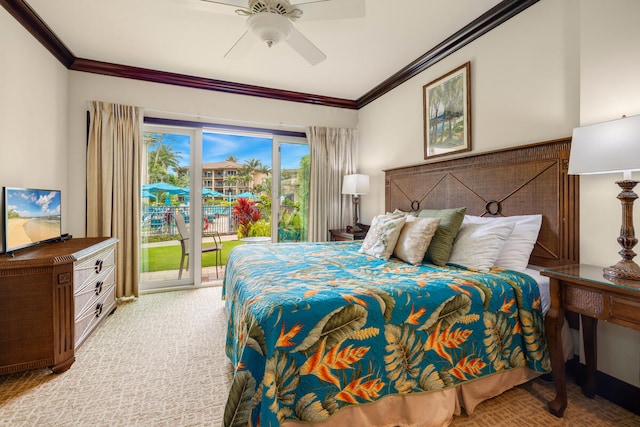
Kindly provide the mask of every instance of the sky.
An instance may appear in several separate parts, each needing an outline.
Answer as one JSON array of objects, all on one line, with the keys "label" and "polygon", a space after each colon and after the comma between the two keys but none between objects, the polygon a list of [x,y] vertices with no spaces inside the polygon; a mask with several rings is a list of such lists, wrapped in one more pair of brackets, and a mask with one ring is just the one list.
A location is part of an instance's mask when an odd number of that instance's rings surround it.
[{"label": "sky", "polygon": [[[253,159],[260,160],[263,165],[272,167],[272,139],[268,138],[219,133],[203,132],[203,163],[220,162],[225,160],[231,155],[239,159],[238,163],[243,164],[247,161]],[[309,145],[297,144],[286,144],[281,150],[281,167],[287,169],[298,168],[300,158],[304,155],[309,153]],[[189,136],[176,134],[172,134],[169,143],[174,147],[174,151],[182,154],[180,166],[188,166],[190,150],[189,143]]]},{"label": "sky", "polygon": [[7,189],[7,205],[9,210],[15,210],[23,217],[32,217],[60,215],[60,192],[56,191],[44,190],[11,189]]}]

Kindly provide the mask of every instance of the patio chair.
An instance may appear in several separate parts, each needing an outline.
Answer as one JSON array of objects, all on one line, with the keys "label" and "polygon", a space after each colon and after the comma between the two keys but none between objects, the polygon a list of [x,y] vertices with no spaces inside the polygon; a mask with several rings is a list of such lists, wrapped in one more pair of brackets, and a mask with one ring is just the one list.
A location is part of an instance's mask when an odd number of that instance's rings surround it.
[{"label": "patio chair", "polygon": [[[174,217],[175,223],[179,234],[182,253],[178,278],[181,279],[183,269],[188,269],[189,259],[189,234],[183,215],[177,212]],[[213,238],[214,245],[203,245],[201,249],[202,253],[215,252],[216,279],[220,277],[218,272],[221,262],[221,258],[222,244],[220,236],[216,230],[203,233],[203,238],[209,237]]]}]

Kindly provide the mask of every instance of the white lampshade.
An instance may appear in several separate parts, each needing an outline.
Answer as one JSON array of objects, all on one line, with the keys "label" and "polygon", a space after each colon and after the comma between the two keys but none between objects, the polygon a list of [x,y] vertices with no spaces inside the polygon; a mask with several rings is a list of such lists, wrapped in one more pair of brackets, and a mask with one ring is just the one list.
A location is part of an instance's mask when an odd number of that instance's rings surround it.
[{"label": "white lampshade", "polygon": [[369,190],[369,176],[361,174],[353,174],[349,175],[345,175],[343,181],[342,194],[349,194],[354,195],[367,194]]},{"label": "white lampshade", "polygon": [[568,174],[595,174],[625,172],[640,170],[640,115],[576,128],[573,132]]}]

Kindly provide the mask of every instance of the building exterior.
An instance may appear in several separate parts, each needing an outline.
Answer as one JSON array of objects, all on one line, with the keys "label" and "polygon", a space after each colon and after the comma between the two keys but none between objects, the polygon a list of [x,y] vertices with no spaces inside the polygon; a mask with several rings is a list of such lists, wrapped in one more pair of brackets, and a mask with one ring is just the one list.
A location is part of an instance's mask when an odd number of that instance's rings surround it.
[{"label": "building exterior", "polygon": [[244,177],[243,172],[244,166],[236,162],[230,161],[221,161],[223,162],[203,163],[202,170],[202,185],[203,189],[210,189],[221,193],[228,196],[234,196],[243,192],[252,191],[256,185],[262,184],[269,175],[258,171],[253,171],[249,177]]}]

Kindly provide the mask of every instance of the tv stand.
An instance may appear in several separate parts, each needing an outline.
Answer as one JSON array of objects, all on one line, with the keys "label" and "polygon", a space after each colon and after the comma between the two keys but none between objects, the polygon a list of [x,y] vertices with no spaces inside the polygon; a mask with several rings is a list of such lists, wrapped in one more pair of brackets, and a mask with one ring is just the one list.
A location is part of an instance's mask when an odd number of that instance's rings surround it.
[{"label": "tv stand", "polygon": [[75,351],[96,327],[102,319],[115,310],[115,246],[118,239],[102,237],[71,239],[62,244],[57,242],[44,243],[10,254],[0,255],[0,375],[46,367],[57,373],[66,371],[75,362]]}]

